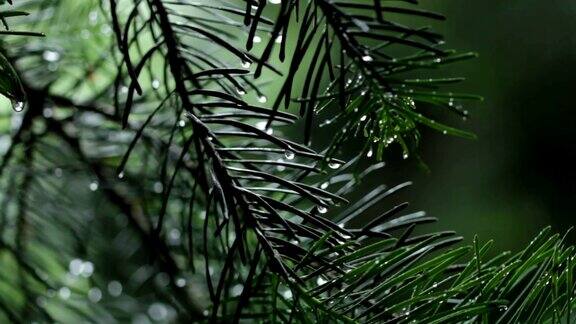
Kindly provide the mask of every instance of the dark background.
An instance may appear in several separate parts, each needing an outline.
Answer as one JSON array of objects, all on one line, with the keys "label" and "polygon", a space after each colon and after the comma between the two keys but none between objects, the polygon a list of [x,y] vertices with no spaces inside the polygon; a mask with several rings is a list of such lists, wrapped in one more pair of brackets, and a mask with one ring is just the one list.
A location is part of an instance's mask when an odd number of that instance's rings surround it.
[{"label": "dark background", "polygon": [[576,154],[576,109],[574,105],[576,61],[576,2],[564,0],[468,1],[445,0],[421,5],[445,13],[449,20],[434,27],[445,34],[448,45],[454,49],[478,51],[480,58],[448,67],[448,74],[463,75],[469,78],[460,89],[483,95],[486,101],[467,106],[472,116],[465,122],[455,119],[450,124],[475,132],[479,140],[472,141],[449,137],[434,132],[424,131],[421,156],[430,169],[430,174],[416,167],[416,162],[391,167],[396,178],[400,176],[414,181],[415,185],[407,195],[415,207],[427,210],[430,215],[438,217],[441,221],[426,228],[455,230],[470,240],[477,233],[481,240],[495,239],[496,247],[516,250],[525,245],[545,226],[551,225],[556,232],[562,233],[575,224],[576,172],[574,163]]}]

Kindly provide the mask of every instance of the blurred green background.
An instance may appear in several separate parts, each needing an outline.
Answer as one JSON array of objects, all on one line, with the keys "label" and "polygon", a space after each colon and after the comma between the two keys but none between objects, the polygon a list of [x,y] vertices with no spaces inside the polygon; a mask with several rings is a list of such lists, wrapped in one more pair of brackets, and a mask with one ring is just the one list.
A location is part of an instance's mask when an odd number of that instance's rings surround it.
[{"label": "blurred green background", "polygon": [[440,11],[448,17],[447,21],[434,27],[444,34],[449,47],[461,50],[472,50],[481,54],[478,59],[447,67],[448,74],[463,75],[469,78],[460,89],[483,95],[486,101],[467,106],[472,116],[465,123],[455,117],[451,124],[475,132],[479,140],[470,141],[444,136],[435,132],[424,131],[421,156],[432,172],[428,173],[414,167],[415,163],[393,166],[395,177],[413,180],[416,184],[407,195],[413,203],[413,207],[425,209],[431,215],[439,218],[440,222],[426,227],[447,230],[455,230],[470,240],[476,232],[482,240],[495,239],[496,247],[516,250],[528,243],[533,236],[546,225],[551,225],[556,232],[562,233],[575,224],[576,172],[574,168],[576,153],[576,112],[573,102],[575,88],[576,56],[576,2],[555,0],[477,1],[451,1],[423,3],[424,7]]}]

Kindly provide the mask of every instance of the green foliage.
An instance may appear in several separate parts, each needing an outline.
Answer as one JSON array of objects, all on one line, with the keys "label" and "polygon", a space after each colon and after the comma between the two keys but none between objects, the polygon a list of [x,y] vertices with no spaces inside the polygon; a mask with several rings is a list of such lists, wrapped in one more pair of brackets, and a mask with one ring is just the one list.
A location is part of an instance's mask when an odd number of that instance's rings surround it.
[{"label": "green foliage", "polygon": [[[574,252],[560,237],[545,229],[523,252],[490,257],[490,243],[460,246],[454,232],[415,234],[416,227],[436,220],[422,212],[406,212],[408,203],[392,204],[391,198],[410,185],[368,187],[365,180],[383,171],[384,163],[371,160],[369,168],[358,168],[365,155],[382,160],[388,145],[400,145],[406,158],[417,148],[421,124],[447,134],[473,138],[469,133],[441,124],[427,115],[427,108],[436,107],[467,116],[460,103],[480,97],[441,90],[462,78],[428,77],[427,71],[474,56],[444,49],[441,36],[426,27],[414,26],[421,19],[444,20],[443,15],[417,9],[412,1],[390,4],[386,1],[224,1],[112,0],[108,1],[34,0],[21,3],[0,17],[18,16],[18,30],[40,30],[47,38],[25,37],[35,32],[4,32],[1,93],[12,99],[28,98],[25,112],[3,117],[5,149],[1,166],[0,265],[9,271],[0,272],[0,322],[110,322],[114,321],[283,322],[556,322],[572,320]],[[361,199],[348,201],[356,189],[364,192]],[[327,130],[333,141],[322,145]],[[364,138],[362,146],[353,145],[357,137]]]}]

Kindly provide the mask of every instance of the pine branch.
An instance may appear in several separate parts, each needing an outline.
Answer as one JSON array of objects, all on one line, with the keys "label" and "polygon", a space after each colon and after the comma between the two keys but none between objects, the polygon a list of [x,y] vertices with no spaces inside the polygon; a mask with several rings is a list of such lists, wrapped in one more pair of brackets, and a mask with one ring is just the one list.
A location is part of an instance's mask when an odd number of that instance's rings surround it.
[{"label": "pine branch", "polygon": [[[545,229],[528,248],[517,254],[486,258],[490,245],[453,246],[462,239],[449,232],[414,235],[417,226],[437,220],[421,212],[406,212],[407,202],[390,206],[366,223],[366,217],[411,183],[373,188],[350,205],[345,197],[384,166],[382,162],[360,171],[356,168],[360,154],[382,158],[387,145],[397,141],[408,155],[417,144],[419,123],[460,137],[470,135],[419,115],[419,105],[432,104],[462,113],[455,102],[477,97],[436,91],[437,86],[459,82],[459,78],[425,79],[422,69],[434,68],[469,57],[441,49],[441,37],[427,29],[397,24],[393,14],[440,20],[443,16],[405,6],[391,6],[383,2],[282,1],[275,9],[262,0],[237,3],[150,0],[144,1],[110,1],[95,16],[96,3],[68,3],[37,0],[23,5],[26,10],[49,8],[57,12],[49,17],[35,16],[30,22],[51,31],[64,23],[86,29],[85,15],[104,36],[87,31],[87,41],[56,51],[51,39],[24,43],[14,38],[5,45],[7,61],[14,67],[8,75],[14,86],[3,94],[17,96],[18,89],[26,91],[29,103],[3,162],[4,175],[20,174],[14,186],[27,192],[14,202],[26,213],[19,230],[21,239],[27,223],[35,235],[17,243],[28,252],[23,255],[4,241],[13,231],[4,230],[0,241],[13,256],[24,281],[34,277],[34,269],[43,269],[41,257],[28,255],[40,246],[50,247],[50,258],[66,265],[73,252],[58,250],[59,239],[86,245],[86,220],[79,216],[82,197],[102,197],[98,209],[112,208],[127,217],[129,228],[139,237],[136,247],[144,255],[127,258],[124,267],[140,267],[147,256],[153,260],[151,275],[169,278],[152,295],[173,306],[180,321],[365,322],[412,322],[438,323],[462,321],[505,322],[571,319],[574,265],[573,247],[566,247],[563,239]],[[101,307],[102,319],[125,319],[148,305],[140,290],[151,286],[147,279],[134,286],[126,285],[125,297],[138,307],[124,312]],[[59,306],[78,315],[74,320],[98,318],[65,299],[90,292],[58,281],[63,271],[49,273],[61,287]],[[321,153],[309,148],[319,117],[338,127],[334,142]],[[336,159],[339,148],[365,128],[366,143],[349,162]],[[88,194],[54,186],[69,179],[81,183],[85,178],[73,171],[93,177]],[[0,307],[11,321],[21,321],[24,307],[0,296]],[[263,91],[267,74],[274,74],[280,89],[270,105]],[[113,248],[105,230],[91,245],[100,252]],[[303,119],[302,127],[302,145],[283,127]],[[22,291],[27,300],[48,295],[45,289],[31,285]],[[300,117],[279,109],[295,101],[300,105]],[[294,98],[297,76],[305,78],[300,98]],[[96,56],[90,42],[99,50],[113,48],[112,57]],[[34,205],[49,201],[59,202],[57,212]],[[64,43],[72,33],[58,30],[54,42]],[[424,76],[418,80],[402,77],[402,73],[417,70]],[[408,51],[400,56],[387,51],[392,45]],[[277,53],[279,60],[289,62],[286,70],[272,59]],[[40,316],[62,321],[59,314],[48,313]],[[117,282],[111,282],[110,295],[117,295]],[[51,64],[79,67],[73,72]],[[153,317],[157,304],[144,309]],[[58,239],[43,234],[48,226]],[[32,315],[47,308],[40,302]],[[27,160],[23,171],[17,161]],[[54,177],[41,172],[54,169]],[[70,175],[61,177],[65,165]],[[264,44],[256,45],[266,33]],[[8,210],[6,220],[15,216]]]}]

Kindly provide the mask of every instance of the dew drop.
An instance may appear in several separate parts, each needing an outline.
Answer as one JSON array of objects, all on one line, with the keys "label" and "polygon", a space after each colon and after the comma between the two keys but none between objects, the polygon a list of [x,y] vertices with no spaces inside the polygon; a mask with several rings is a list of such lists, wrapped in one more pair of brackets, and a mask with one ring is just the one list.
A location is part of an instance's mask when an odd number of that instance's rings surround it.
[{"label": "dew drop", "polygon": [[263,95],[258,97],[258,102],[262,103],[266,103],[267,101],[267,97]]},{"label": "dew drop", "polygon": [[87,278],[91,277],[94,272],[94,265],[93,263],[89,261],[85,261],[84,263],[83,261],[83,270],[81,274],[83,277]]},{"label": "dew drop", "polygon": [[60,168],[55,168],[54,171],[54,175],[58,178],[62,177],[63,175],[63,170]]},{"label": "dew drop", "polygon": [[365,121],[367,118],[366,114],[365,116],[364,114],[362,117],[361,115],[360,121]]},{"label": "dew drop", "polygon": [[155,89],[159,89],[160,85],[160,81],[156,79],[154,79],[151,84],[152,88]]},{"label": "dew drop", "polygon": [[153,190],[154,192],[160,194],[158,193],[162,193],[164,188],[162,183],[160,181],[156,181],[158,182],[155,182],[153,186]]},{"label": "dew drop", "polygon": [[253,38],[253,42],[256,43],[260,43],[262,42],[262,38],[258,36],[254,36]]},{"label": "dew drop", "polygon": [[367,55],[366,55],[362,57],[362,61],[367,62],[372,62],[373,60],[373,58],[371,56]]},{"label": "dew drop", "polygon": [[71,294],[71,292],[69,288],[67,287],[63,287],[59,289],[58,294],[60,298],[65,300],[69,298]]},{"label": "dew drop", "polygon": [[329,184],[328,182],[325,182],[321,184],[320,188],[323,189],[324,189],[328,188]]},{"label": "dew drop", "polygon": [[123,287],[121,283],[117,281],[114,280],[114,281],[109,282],[108,286],[107,286],[109,294],[114,297],[117,297],[121,295],[122,293]]},{"label": "dew drop", "polygon": [[333,169],[337,169],[341,167],[341,163],[335,162],[331,162],[328,164],[329,168]]},{"label": "dew drop", "polygon": [[373,151],[371,150],[369,150],[366,155],[368,158],[372,157],[373,155]]},{"label": "dew drop", "polygon": [[295,157],[295,153],[289,150],[287,150],[286,149],[285,154],[286,159],[291,160],[293,160]]},{"label": "dew drop", "polygon": [[91,25],[95,25],[98,21],[98,12],[96,11],[91,11],[89,14],[89,20],[91,24]]},{"label": "dew drop", "polygon": [[45,118],[52,118],[54,113],[52,108],[44,108],[42,113]]},{"label": "dew drop", "polygon": [[13,110],[17,112],[21,112],[24,108],[24,103],[20,101],[12,101],[12,106]]},{"label": "dew drop", "polygon": [[181,288],[186,286],[186,280],[183,278],[178,278],[175,283],[177,287],[180,287]]},{"label": "dew drop", "polygon": [[268,0],[269,3],[274,4],[280,4],[281,2],[281,0]]},{"label": "dew drop", "polygon": [[91,288],[88,292],[88,298],[91,302],[96,303],[100,301],[102,297],[102,292],[99,288],[95,287],[93,288]]},{"label": "dew drop", "polygon": [[125,177],[125,173],[126,172],[122,171],[117,174],[119,175],[117,175],[119,179],[123,179]]},{"label": "dew drop", "polygon": [[92,181],[89,185],[89,189],[94,192],[95,191],[97,191],[99,187],[99,185],[98,181],[94,180],[96,181]]},{"label": "dew drop", "polygon": [[284,298],[289,300],[292,299],[293,295],[292,291],[291,290],[287,290],[283,292],[282,295]]},{"label": "dew drop", "polygon": [[250,68],[251,67],[251,63],[246,61],[242,62],[242,67],[246,69]]},{"label": "dew drop", "polygon": [[56,51],[51,50],[47,50],[43,52],[42,56],[45,61],[50,62],[56,62],[60,60],[60,54]]},{"label": "dew drop", "polygon": [[318,277],[317,281],[317,285],[321,286],[322,285],[326,283],[327,281],[321,277]]},{"label": "dew drop", "polygon": [[241,89],[242,88],[237,88],[236,90],[239,95],[241,95],[241,96],[246,94],[245,90]]},{"label": "dew drop", "polygon": [[178,127],[182,128],[185,127],[186,123],[184,120],[179,120],[178,123]]},{"label": "dew drop", "polygon": [[327,208],[323,206],[317,206],[317,208],[316,208],[319,213],[321,214],[325,214],[327,212]]},{"label": "dew drop", "polygon": [[73,259],[69,264],[69,270],[70,274],[75,275],[73,276],[78,276],[83,272],[84,268],[84,263],[82,260],[78,259]]},{"label": "dew drop", "polygon": [[283,37],[281,35],[279,36],[275,39],[275,43],[279,43],[278,44],[282,43],[282,41]]}]

